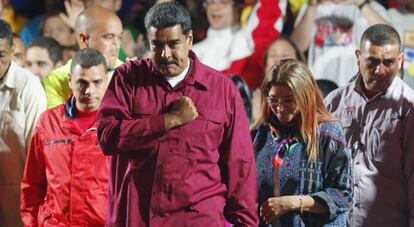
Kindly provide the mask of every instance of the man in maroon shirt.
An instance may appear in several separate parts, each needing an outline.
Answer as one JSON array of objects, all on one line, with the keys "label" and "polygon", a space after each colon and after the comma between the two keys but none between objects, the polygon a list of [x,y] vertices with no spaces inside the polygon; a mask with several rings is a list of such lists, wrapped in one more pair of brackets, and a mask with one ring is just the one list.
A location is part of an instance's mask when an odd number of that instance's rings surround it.
[{"label": "man in maroon shirt", "polygon": [[232,81],[218,72],[202,64],[191,50],[193,38],[189,13],[182,5],[174,2],[168,2],[155,5],[148,11],[145,20],[150,45],[151,59],[130,61],[117,68],[105,95],[99,111],[97,120],[99,140],[104,153],[111,156],[111,168],[109,188],[109,210],[106,222],[107,226],[223,226],[225,219],[237,226],[257,226],[257,184],[253,150],[248,128],[248,123],[242,99]]}]

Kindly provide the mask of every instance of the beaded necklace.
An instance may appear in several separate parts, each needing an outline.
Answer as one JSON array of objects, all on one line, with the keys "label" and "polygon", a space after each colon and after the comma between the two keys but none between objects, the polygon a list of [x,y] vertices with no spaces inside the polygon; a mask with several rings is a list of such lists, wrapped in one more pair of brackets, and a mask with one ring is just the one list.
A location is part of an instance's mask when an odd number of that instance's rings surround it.
[{"label": "beaded necklace", "polygon": [[287,137],[282,137],[279,130],[270,124],[269,125],[271,131],[272,139],[278,144],[275,150],[273,151],[272,156],[272,163],[275,169],[279,169],[283,163],[283,159],[286,154],[290,154],[298,144],[298,139],[296,135],[290,134],[289,133]]}]

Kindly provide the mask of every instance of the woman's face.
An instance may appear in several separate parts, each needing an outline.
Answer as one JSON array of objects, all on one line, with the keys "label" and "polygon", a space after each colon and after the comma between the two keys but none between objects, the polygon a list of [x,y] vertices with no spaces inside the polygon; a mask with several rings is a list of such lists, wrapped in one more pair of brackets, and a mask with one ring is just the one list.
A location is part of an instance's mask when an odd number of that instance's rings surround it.
[{"label": "woman's face", "polygon": [[275,42],[268,47],[266,61],[266,72],[276,63],[284,59],[297,59],[296,53],[294,47],[288,42],[282,39],[280,39]]},{"label": "woman's face", "polygon": [[76,42],[76,36],[75,34],[65,22],[58,16],[52,16],[47,19],[44,24],[43,33],[42,35],[46,37],[50,37],[56,40],[61,45],[65,47],[75,46]]},{"label": "woman's face", "polygon": [[284,125],[288,125],[292,123],[296,118],[299,112],[292,90],[288,86],[284,85],[273,85],[270,90],[267,98],[266,99],[272,111],[280,122]]}]

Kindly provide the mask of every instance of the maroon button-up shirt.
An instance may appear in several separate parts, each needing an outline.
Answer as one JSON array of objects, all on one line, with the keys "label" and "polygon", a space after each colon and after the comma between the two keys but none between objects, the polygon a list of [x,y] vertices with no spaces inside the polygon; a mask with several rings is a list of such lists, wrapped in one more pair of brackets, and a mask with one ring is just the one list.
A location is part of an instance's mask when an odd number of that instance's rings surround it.
[{"label": "maroon button-up shirt", "polygon": [[[253,151],[244,106],[237,89],[228,78],[200,63],[192,52],[190,52],[191,66],[186,78],[173,89],[162,76],[156,72],[154,64],[149,60],[130,61],[117,68],[101,105],[97,120],[100,143],[105,154],[111,155],[110,191],[107,226],[224,226],[224,216],[228,221],[238,226],[257,226],[257,185]],[[200,115],[189,123],[173,129],[165,130],[163,113],[167,112],[171,103],[181,96],[191,97]]]}]

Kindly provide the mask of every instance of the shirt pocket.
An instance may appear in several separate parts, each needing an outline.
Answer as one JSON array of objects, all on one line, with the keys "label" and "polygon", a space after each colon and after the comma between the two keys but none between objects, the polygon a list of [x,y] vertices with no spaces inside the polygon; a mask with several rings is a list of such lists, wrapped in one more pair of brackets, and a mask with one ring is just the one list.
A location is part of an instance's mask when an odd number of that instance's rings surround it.
[{"label": "shirt pocket", "polygon": [[16,111],[0,111],[0,183],[3,184],[17,185],[20,184],[22,173],[24,166],[24,162],[26,155],[25,141],[24,132],[24,113]]},{"label": "shirt pocket", "polygon": [[0,152],[15,150],[24,150],[25,144],[24,130],[25,120],[25,116],[24,112],[16,111],[0,111]]},{"label": "shirt pocket", "polygon": [[373,127],[373,134],[369,137],[373,139],[370,144],[371,150],[371,154],[373,159],[378,162],[382,162],[392,164],[396,166],[400,166],[401,165],[400,161],[402,160],[402,134],[401,121],[402,117],[397,113],[392,113],[387,116],[381,118],[382,120],[377,122],[379,124]]},{"label": "shirt pocket", "polygon": [[202,152],[207,152],[216,151],[220,145],[222,141],[224,131],[225,123],[225,116],[223,112],[214,110],[215,109],[204,109],[198,110],[199,115],[196,119],[185,125],[181,128],[180,137],[183,142],[184,146],[188,153],[192,154]]}]

